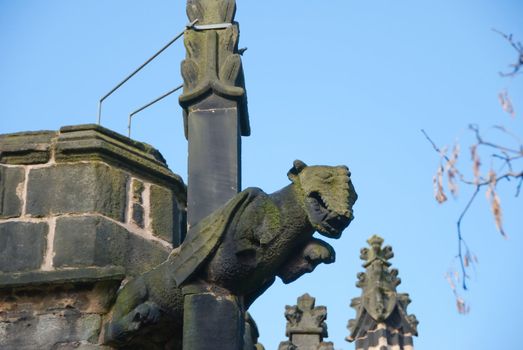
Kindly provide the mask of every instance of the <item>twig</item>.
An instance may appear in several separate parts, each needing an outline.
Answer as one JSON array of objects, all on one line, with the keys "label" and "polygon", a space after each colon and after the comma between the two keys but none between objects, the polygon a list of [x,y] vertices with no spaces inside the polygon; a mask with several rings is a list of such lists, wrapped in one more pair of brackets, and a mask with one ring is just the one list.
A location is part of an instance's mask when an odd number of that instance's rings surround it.
[{"label": "twig", "polygon": [[507,152],[508,153],[512,153],[520,155],[521,154],[521,150],[517,150],[509,148],[504,146],[498,145],[488,141],[484,141],[480,134],[479,133],[479,129],[477,125],[471,124],[470,124],[468,129],[472,130],[475,134],[478,144],[488,146],[494,148],[498,150]]},{"label": "twig", "polygon": [[464,290],[467,290],[466,280],[468,277],[468,273],[467,275],[462,250],[462,245],[466,244],[463,238],[461,230],[461,224],[464,217],[467,212],[468,211],[481,188],[481,186],[477,185],[475,190],[464,209],[459,217],[457,222],[458,244],[458,255],[460,263],[462,273],[463,277],[462,285]]},{"label": "twig", "polygon": [[[469,210],[472,204],[483,187],[495,184],[502,180],[520,179],[517,188],[516,196],[518,196],[523,185],[523,171],[519,172],[514,172],[512,168],[511,160],[522,158],[523,156],[519,154],[515,156],[511,156],[504,148],[484,141],[479,133],[479,128],[474,125],[469,125],[470,129],[475,132],[476,137],[478,144],[488,145],[497,149],[503,154],[494,153],[491,157],[501,159],[509,168],[510,170],[494,178],[483,179],[482,177],[480,183],[477,180],[473,181],[467,180],[456,168],[456,173],[460,174],[460,181],[465,184],[474,186],[474,191],[460,215],[456,223],[458,240],[458,253],[457,257],[460,262],[461,271],[463,276],[462,286],[464,290],[467,290],[467,285],[466,281],[469,277],[467,273],[467,267],[465,261],[465,257],[463,253],[464,246],[468,255],[469,250],[465,240],[463,238],[461,226],[465,216]],[[450,162],[450,158],[441,150],[426,132],[425,130],[421,129],[421,131],[425,137],[430,143],[435,151],[448,162]]]},{"label": "twig", "polygon": [[[511,132],[501,125],[494,125],[493,128],[501,131],[511,137],[518,143],[523,146],[523,142],[521,138],[512,132]],[[519,151],[521,152],[522,156],[523,154],[523,149]]]},{"label": "twig", "polygon": [[430,142],[436,152],[440,154],[441,156],[445,158],[445,160],[450,161],[450,159],[446,155],[434,142],[425,131],[424,129],[421,129],[421,131],[429,142]]},{"label": "twig", "polygon": [[523,158],[523,155],[519,156],[509,156],[508,154],[504,153],[504,156],[497,154],[495,154],[495,153],[491,155],[491,157],[500,159],[509,164],[507,164],[509,167],[510,171],[513,171],[512,166],[512,161],[517,160]]},{"label": "twig", "polygon": [[511,77],[515,76],[520,73],[519,70],[523,65],[523,45],[519,42],[514,42],[512,35],[513,34],[508,35],[494,28],[492,30],[497,33],[499,34],[508,41],[513,48],[517,51],[519,56],[518,59],[517,63],[508,66],[513,68],[513,72],[507,73],[499,72],[500,76],[505,77]]}]

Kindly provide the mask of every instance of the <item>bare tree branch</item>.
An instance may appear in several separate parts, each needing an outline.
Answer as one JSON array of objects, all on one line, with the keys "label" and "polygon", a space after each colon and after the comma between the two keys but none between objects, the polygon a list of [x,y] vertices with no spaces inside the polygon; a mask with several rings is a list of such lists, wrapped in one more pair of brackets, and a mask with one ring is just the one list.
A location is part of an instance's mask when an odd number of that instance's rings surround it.
[{"label": "bare tree branch", "polygon": [[[458,252],[454,259],[459,259],[459,268],[452,263],[451,271],[445,275],[455,296],[457,308],[460,313],[469,313],[469,307],[455,286],[461,285],[462,290],[468,290],[467,280],[470,278],[468,273],[477,261],[476,256],[472,254],[463,236],[462,225],[466,216],[479,193],[484,190],[498,231],[503,237],[507,237],[503,224],[501,201],[497,188],[498,183],[503,180],[509,182],[516,179],[515,196],[518,197],[522,190],[523,184],[523,166],[519,160],[523,159],[523,145],[522,138],[503,127],[495,124],[492,128],[502,132],[502,141],[493,142],[483,137],[478,125],[470,124],[469,129],[475,137],[475,142],[470,145],[471,161],[472,165],[471,174],[473,178],[469,181],[457,165],[460,149],[460,143],[455,144],[451,154],[447,155],[447,147],[440,148],[423,129],[421,131],[432,147],[440,155],[440,163],[434,179],[435,198],[440,204],[446,202],[445,187],[456,197],[458,192],[458,183],[454,180],[459,178],[459,183],[469,186],[474,190],[460,214],[456,222],[456,226],[458,242]],[[523,45],[519,42],[514,41],[513,37],[495,29],[492,30],[501,35],[518,53],[518,62],[510,65],[513,71],[499,74],[504,77],[513,77],[523,72]],[[515,111],[507,90],[505,88],[498,96],[502,109],[515,118]],[[482,161],[487,152],[491,153],[486,157],[490,160],[490,167],[487,174],[481,170]],[[516,148],[506,141],[516,141]],[[445,175],[447,179],[447,187],[444,180]]]},{"label": "bare tree branch", "polygon": [[[449,188],[454,194],[454,190],[450,187],[452,183],[451,178],[458,174],[460,182],[467,185],[473,186],[474,190],[471,196],[460,214],[456,223],[458,243],[458,253],[456,257],[459,261],[461,280],[461,286],[464,290],[468,290],[467,280],[470,279],[467,270],[470,263],[470,251],[462,233],[462,224],[466,215],[480,192],[483,188],[487,188],[486,194],[491,202],[491,206],[498,230],[505,237],[505,233],[501,224],[501,209],[499,205],[499,198],[495,189],[500,180],[520,179],[516,189],[516,196],[518,196],[523,185],[523,170],[519,171],[514,171],[512,161],[523,158],[522,153],[513,149],[487,141],[481,135],[478,127],[470,124],[469,129],[474,133],[477,143],[472,145],[472,155],[474,166],[478,168],[473,171],[477,172],[475,180],[469,180],[454,166],[458,156],[453,152],[452,158],[447,155],[445,150],[439,147],[435,143],[425,130],[421,131],[434,150],[447,162],[446,168],[449,179]],[[500,159],[503,163],[503,167],[507,167],[508,171],[498,174],[495,173],[491,170],[486,178],[479,175],[479,161],[477,153],[477,146],[483,146],[488,147],[498,152],[491,154],[491,159]],[[468,313],[468,307],[455,288],[453,280],[458,283],[460,278],[447,275],[447,278],[456,297],[459,313]],[[447,200],[443,190],[443,165],[439,165],[437,177],[437,189],[436,198],[440,204]],[[501,130],[509,134],[506,130],[497,127]]]},{"label": "bare tree branch", "polygon": [[477,144],[486,146],[491,147],[497,150],[515,154],[522,155],[523,157],[523,150],[519,149],[520,150],[514,149],[513,149],[503,146],[487,141],[483,140],[479,132],[479,128],[477,125],[471,124],[470,123],[469,128],[469,129],[473,131],[475,134],[477,140]]},{"label": "bare tree branch", "polygon": [[429,142],[430,142],[436,152],[440,154],[441,156],[445,158],[445,160],[450,161],[450,160],[446,155],[435,143],[429,136],[425,131],[424,129],[421,129],[421,131]]},{"label": "bare tree branch", "polygon": [[460,264],[463,277],[462,282],[462,286],[464,290],[467,290],[466,280],[468,277],[465,264],[462,247],[464,244],[466,245],[462,235],[461,226],[463,219],[480,191],[481,187],[478,185],[470,199],[460,215],[456,224],[457,225],[458,243],[458,256]]},{"label": "bare tree branch", "polygon": [[518,58],[516,63],[508,65],[512,68],[512,71],[507,73],[499,72],[500,76],[505,77],[513,77],[520,73],[519,71],[523,64],[523,45],[519,42],[514,42],[512,34],[508,35],[494,28],[492,30],[500,35],[507,40],[512,47],[518,52]]}]

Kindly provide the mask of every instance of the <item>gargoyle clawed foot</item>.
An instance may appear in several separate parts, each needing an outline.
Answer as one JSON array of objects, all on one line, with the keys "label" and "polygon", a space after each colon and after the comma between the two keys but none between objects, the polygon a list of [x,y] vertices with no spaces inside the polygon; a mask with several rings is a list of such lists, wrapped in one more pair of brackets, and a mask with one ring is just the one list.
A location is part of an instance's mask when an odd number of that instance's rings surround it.
[{"label": "gargoyle clawed foot", "polygon": [[123,344],[129,341],[134,336],[137,334],[136,332],[146,326],[157,324],[159,322],[161,315],[161,311],[157,304],[151,301],[147,301],[135,307],[129,314],[116,321],[108,323],[105,330],[105,343],[110,344]]}]

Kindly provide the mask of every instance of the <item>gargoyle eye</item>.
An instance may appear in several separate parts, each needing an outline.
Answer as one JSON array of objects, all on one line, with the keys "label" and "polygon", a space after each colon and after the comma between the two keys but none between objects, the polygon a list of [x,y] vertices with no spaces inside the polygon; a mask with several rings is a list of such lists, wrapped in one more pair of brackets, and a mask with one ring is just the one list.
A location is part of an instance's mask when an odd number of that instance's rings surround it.
[{"label": "gargoyle eye", "polygon": [[323,180],[327,180],[332,178],[334,176],[330,173],[324,173],[319,175]]}]

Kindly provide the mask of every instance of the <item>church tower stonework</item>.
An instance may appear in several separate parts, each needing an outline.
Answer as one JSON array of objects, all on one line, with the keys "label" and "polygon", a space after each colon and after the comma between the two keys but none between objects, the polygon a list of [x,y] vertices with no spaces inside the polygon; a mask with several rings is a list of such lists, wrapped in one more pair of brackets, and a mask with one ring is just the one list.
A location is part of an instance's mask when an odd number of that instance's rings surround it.
[{"label": "church tower stonework", "polygon": [[58,131],[25,132],[0,136],[0,349],[91,349],[106,348],[98,344],[104,315],[108,312],[120,285],[127,278],[138,275],[164,261],[172,249],[180,244],[184,234],[185,198],[185,186],[180,177],[169,170],[161,154],[149,145],[134,141],[97,125],[82,125],[62,128]]}]

